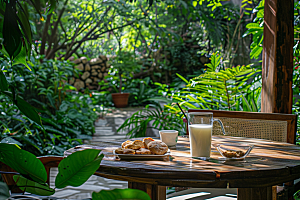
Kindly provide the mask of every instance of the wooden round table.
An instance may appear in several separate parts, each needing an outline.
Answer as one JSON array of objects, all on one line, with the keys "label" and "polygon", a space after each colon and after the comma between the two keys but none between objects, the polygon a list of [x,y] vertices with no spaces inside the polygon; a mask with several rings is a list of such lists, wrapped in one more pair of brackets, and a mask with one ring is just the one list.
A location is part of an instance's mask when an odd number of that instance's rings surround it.
[{"label": "wooden round table", "polygon": [[213,154],[210,160],[206,161],[190,157],[189,139],[184,137],[179,137],[177,145],[175,149],[171,149],[171,157],[166,160],[138,160],[134,161],[122,160],[117,160],[113,154],[113,150],[120,146],[123,141],[105,142],[98,143],[103,150],[105,156],[96,174],[103,177],[120,180],[128,181],[130,188],[140,189],[147,192],[152,199],[166,199],[166,186],[209,188],[238,188],[238,199],[248,200],[249,199],[272,199],[272,186],[300,178],[300,146],[290,144],[259,139],[246,138],[223,136],[213,136],[212,144],[227,143],[246,143],[256,145],[250,155],[243,160],[239,161],[224,160],[220,159],[221,155]]}]

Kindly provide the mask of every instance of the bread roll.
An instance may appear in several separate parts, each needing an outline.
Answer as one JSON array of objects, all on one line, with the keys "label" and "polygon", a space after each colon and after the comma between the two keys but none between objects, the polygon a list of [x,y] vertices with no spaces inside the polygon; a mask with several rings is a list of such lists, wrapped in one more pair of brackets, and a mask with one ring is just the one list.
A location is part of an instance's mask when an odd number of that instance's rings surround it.
[{"label": "bread roll", "polygon": [[115,153],[118,154],[123,154],[123,149],[121,148],[119,148],[115,150]]},{"label": "bread roll", "polygon": [[140,140],[135,140],[134,142],[126,144],[124,147],[126,149],[131,149],[135,150],[139,149],[143,147],[143,142]]},{"label": "bread roll", "polygon": [[153,141],[148,144],[148,149],[153,153],[157,155],[161,155],[165,154],[168,150],[168,146],[163,142],[159,141]]},{"label": "bread roll", "polygon": [[148,149],[148,144],[153,141],[155,140],[151,138],[145,138],[144,137],[143,142],[144,147]]},{"label": "bread roll", "polygon": [[126,148],[124,147],[128,144],[132,144],[134,142],[132,141],[128,140],[124,142],[123,142],[121,146],[122,148]]},{"label": "bread roll", "polygon": [[141,148],[141,149],[136,150],[136,154],[151,154],[151,151],[150,150],[145,148]]}]

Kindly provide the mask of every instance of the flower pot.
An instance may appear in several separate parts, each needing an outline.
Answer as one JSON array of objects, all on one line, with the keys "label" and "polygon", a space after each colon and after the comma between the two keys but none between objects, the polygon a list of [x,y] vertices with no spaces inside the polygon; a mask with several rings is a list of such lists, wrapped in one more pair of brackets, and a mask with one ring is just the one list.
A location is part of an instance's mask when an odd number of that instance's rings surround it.
[{"label": "flower pot", "polygon": [[114,93],[113,92],[112,97],[115,107],[120,108],[126,107],[128,104],[128,99],[130,94],[128,93]]}]

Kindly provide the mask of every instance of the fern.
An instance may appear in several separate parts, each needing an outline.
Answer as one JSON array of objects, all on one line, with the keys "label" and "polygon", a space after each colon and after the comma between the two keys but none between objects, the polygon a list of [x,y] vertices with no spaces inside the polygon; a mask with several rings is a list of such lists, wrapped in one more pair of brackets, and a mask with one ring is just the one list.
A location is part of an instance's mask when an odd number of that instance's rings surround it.
[{"label": "fern", "polygon": [[[262,71],[259,69],[251,68],[249,64],[246,66],[239,66],[218,71],[209,70],[205,73],[201,75],[190,80],[186,87],[182,90],[178,96],[174,96],[173,99],[179,101],[181,105],[185,106],[189,108],[214,109],[237,110],[258,111],[255,101],[246,98],[250,92],[254,92],[259,88],[254,85],[255,84],[254,77]],[[212,59],[210,65],[210,69],[216,69],[212,66],[215,66],[216,61]],[[242,108],[239,107],[242,105]]]},{"label": "fern", "polygon": [[[131,138],[140,137],[145,137],[147,129],[152,128],[159,130],[178,130],[180,134],[185,134],[183,129],[184,125],[182,120],[180,116],[175,113],[168,111],[167,113],[167,109],[162,108],[159,104],[157,105],[148,105],[145,109],[138,111],[135,113],[122,124],[117,131],[128,131],[127,135]],[[150,122],[152,122],[152,126],[150,126]]]}]

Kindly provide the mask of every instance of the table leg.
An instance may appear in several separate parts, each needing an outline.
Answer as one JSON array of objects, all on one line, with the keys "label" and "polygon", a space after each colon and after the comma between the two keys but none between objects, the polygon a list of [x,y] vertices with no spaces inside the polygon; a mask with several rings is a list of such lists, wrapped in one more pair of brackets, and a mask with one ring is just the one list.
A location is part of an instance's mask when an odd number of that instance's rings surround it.
[{"label": "table leg", "polygon": [[136,182],[128,182],[128,188],[137,189],[141,190],[145,192],[150,196],[151,200],[166,200],[166,186],[161,186],[157,185],[147,184]]},{"label": "table leg", "polygon": [[238,200],[272,200],[272,187],[263,187],[261,188],[238,188]]}]

